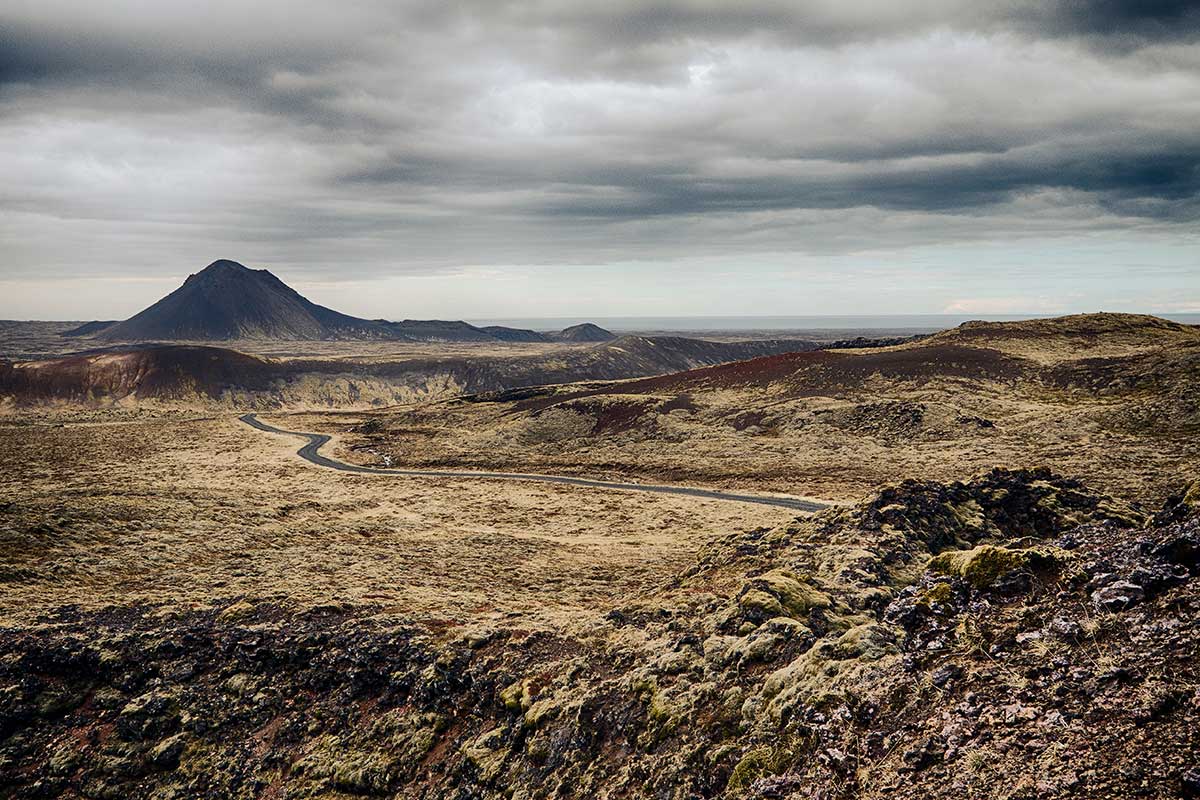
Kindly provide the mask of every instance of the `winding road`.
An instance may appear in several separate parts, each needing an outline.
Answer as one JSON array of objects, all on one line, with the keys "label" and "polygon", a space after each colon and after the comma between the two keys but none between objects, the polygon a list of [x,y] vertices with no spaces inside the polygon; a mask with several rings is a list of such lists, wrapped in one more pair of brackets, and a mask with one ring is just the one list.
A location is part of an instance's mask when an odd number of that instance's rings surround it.
[{"label": "winding road", "polygon": [[389,475],[481,479],[515,480],[562,484],[594,488],[679,495],[710,499],[757,504],[788,508],[803,512],[815,512],[827,507],[822,503],[790,497],[743,494],[690,487],[619,482],[557,475],[500,472],[424,470],[380,468],[356,465],[336,460],[320,454],[318,450],[332,438],[325,434],[291,431],[278,428],[259,420],[253,412],[238,417],[243,423],[262,431],[305,438],[309,441],[297,451],[298,455],[316,465],[346,472]]}]

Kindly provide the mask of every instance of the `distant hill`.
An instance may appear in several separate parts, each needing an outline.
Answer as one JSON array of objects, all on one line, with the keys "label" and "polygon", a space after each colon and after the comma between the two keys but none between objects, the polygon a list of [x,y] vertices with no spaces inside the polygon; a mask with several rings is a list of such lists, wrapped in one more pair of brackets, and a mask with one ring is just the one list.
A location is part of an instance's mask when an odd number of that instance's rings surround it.
[{"label": "distant hill", "polygon": [[19,364],[0,360],[0,392],[24,402],[51,401],[87,403],[128,397],[183,400],[215,396],[233,387],[246,391],[263,390],[282,373],[279,363],[221,348],[201,346],[166,345],[146,347],[120,352],[73,356],[61,359]]},{"label": "distant hill", "polygon": [[187,278],[180,288],[123,322],[91,321],[61,334],[65,336],[116,342],[171,341],[227,341],[244,339],[313,340],[373,340],[479,342],[604,342],[616,337],[591,323],[571,327],[556,335],[496,326],[481,328],[462,321],[426,320],[369,320],[347,315],[311,302],[267,270],[253,270],[231,260],[219,260]]},{"label": "distant hill", "polygon": [[596,343],[612,341],[618,337],[614,334],[592,323],[585,323],[569,327],[552,336],[554,340],[566,342],[587,343]]},{"label": "distant hill", "polygon": [[1045,364],[1080,358],[1131,355],[1166,346],[1193,345],[1200,341],[1200,328],[1149,315],[1122,313],[1094,313],[1010,322],[971,321],[929,337],[926,341],[935,344],[950,344],[992,348],[1010,355],[1023,357]]},{"label": "distant hill", "polygon": [[494,341],[498,338],[479,328],[463,321],[427,320],[405,320],[398,322],[379,321],[391,335],[387,338],[415,341],[426,341],[481,342]]},{"label": "distant hill", "polygon": [[1192,391],[1200,355],[1200,329],[1145,315],[1103,313],[1013,322],[972,322],[932,336],[908,340],[879,340],[881,347],[866,347],[869,341],[838,342],[806,349],[797,347],[757,353],[745,348],[748,343],[731,343],[727,346],[743,348],[739,357],[730,348],[720,351],[725,358],[713,358],[701,342],[660,337],[625,337],[610,345],[644,359],[670,341],[669,355],[654,358],[661,364],[690,360],[681,370],[597,388],[567,389],[563,396],[537,401],[545,403],[615,392],[626,394],[686,393],[713,390],[746,391],[771,390],[772,400],[844,395],[865,391],[904,391],[933,382],[948,381],[960,386],[994,386],[1010,392],[1018,385],[1030,392],[1076,390],[1102,394],[1173,385]]},{"label": "distant hill", "polygon": [[480,329],[499,340],[510,342],[545,342],[552,341],[551,337],[546,334],[533,330],[509,328],[502,326],[485,326]]},{"label": "distant hill", "polygon": [[71,338],[92,336],[107,328],[117,324],[117,320],[99,320],[85,323],[69,330],[62,332],[60,336]]},{"label": "distant hill", "polygon": [[250,356],[224,347],[157,344],[115,346],[59,359],[17,362],[0,359],[0,397],[21,405],[54,402],[101,404],[123,400],[214,401],[239,407],[341,407],[378,405],[583,380],[609,380],[659,374],[769,354],[817,348],[819,344],[804,340],[760,340],[745,342],[714,342],[676,337],[625,337],[617,341],[538,354],[403,358],[374,360],[302,359],[280,360]]}]

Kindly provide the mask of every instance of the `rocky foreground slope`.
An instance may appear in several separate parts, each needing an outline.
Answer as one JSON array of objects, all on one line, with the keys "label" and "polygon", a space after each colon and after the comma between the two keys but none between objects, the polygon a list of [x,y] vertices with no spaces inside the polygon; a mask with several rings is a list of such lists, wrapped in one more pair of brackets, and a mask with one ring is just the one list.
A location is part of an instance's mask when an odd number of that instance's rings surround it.
[{"label": "rocky foreground slope", "polygon": [[472,627],[469,612],[433,625],[376,616],[370,608],[326,607],[299,612],[258,597],[232,597],[204,611],[156,607],[114,607],[97,613],[62,607],[37,625],[0,629],[0,794],[24,797],[560,797],[749,798],[1188,797],[1200,793],[1200,629],[1200,488],[1152,515],[1043,470],[993,471],[966,483],[904,482],[859,505],[718,541],[661,590],[598,614],[591,623],[558,628]]}]

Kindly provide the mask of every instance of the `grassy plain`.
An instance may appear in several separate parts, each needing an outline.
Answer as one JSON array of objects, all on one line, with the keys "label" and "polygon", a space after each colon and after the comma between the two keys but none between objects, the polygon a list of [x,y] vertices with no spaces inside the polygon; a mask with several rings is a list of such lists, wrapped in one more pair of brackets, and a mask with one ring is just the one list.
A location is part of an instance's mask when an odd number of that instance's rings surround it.
[{"label": "grassy plain", "polygon": [[163,603],[195,608],[245,597],[285,602],[301,608],[336,603],[372,606],[380,611],[450,621],[515,614],[553,616],[590,612],[628,593],[647,590],[690,562],[699,546],[728,530],[787,521],[787,511],[740,504],[525,483],[352,475],[319,468],[296,457],[297,439],[254,431],[230,415],[200,415],[178,410],[119,412],[109,410],[7,418],[0,423],[0,610],[7,620],[35,617],[52,606]]}]

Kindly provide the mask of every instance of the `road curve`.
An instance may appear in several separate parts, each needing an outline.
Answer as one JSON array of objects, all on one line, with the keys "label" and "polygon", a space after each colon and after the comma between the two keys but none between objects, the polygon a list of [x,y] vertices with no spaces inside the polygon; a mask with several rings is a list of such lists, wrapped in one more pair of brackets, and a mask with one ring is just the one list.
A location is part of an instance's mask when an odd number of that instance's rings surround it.
[{"label": "road curve", "polygon": [[688,487],[617,482],[567,476],[525,473],[397,469],[360,466],[336,460],[320,454],[318,450],[332,438],[325,434],[299,432],[280,429],[259,420],[253,412],[239,416],[240,421],[256,429],[268,432],[307,438],[309,442],[297,451],[299,456],[316,465],[346,472],[391,475],[458,478],[516,480],[563,484],[594,488],[679,495],[710,499],[757,504],[788,508],[803,512],[816,512],[828,506],[820,503],[789,497],[744,494]]}]

